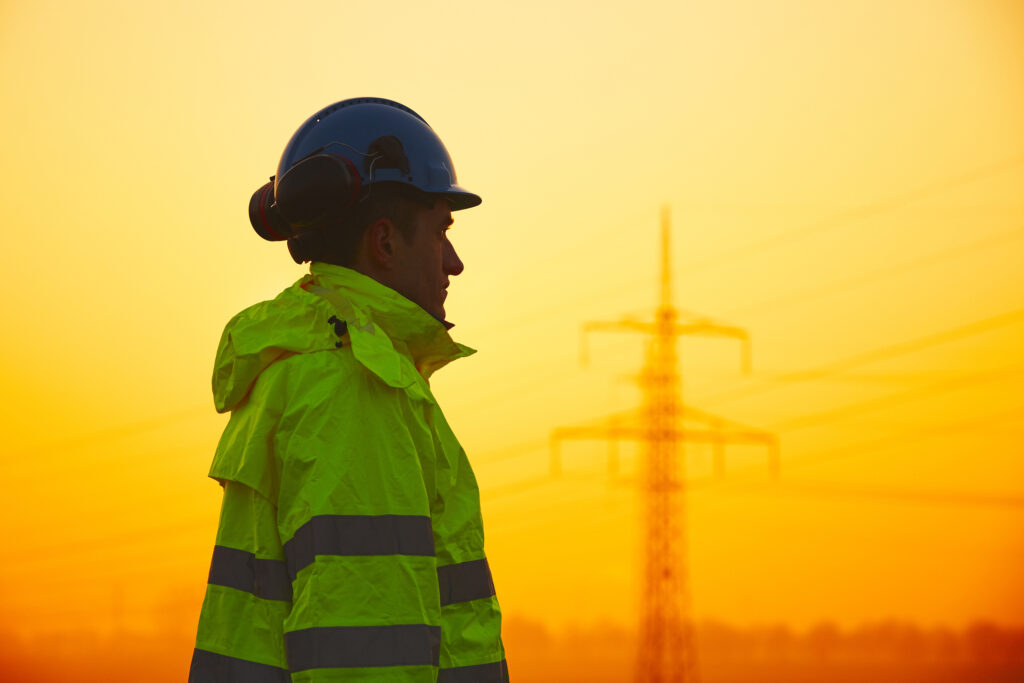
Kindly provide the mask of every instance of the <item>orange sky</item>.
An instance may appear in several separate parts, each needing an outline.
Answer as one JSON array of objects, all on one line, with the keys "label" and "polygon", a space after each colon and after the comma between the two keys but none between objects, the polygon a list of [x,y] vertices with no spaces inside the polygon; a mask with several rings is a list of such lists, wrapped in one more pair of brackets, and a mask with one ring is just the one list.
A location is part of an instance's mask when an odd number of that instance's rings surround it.
[{"label": "orange sky", "polygon": [[[323,2],[289,16],[278,5],[8,2],[0,6],[0,122],[6,132],[0,195],[11,237],[0,255],[4,275],[0,468],[8,540],[0,551],[0,620],[30,634],[73,623],[102,633],[116,622],[151,628],[155,606],[194,621],[214,535],[220,489],[204,475],[224,419],[213,412],[208,382],[217,338],[230,315],[301,276],[282,246],[261,242],[245,222],[248,197],[274,171],[283,145],[302,119],[325,104],[358,94],[392,97],[418,110],[445,139],[464,185],[485,197],[481,208],[458,214],[451,236],[466,265],[446,302],[457,339],[481,351],[436,375],[434,390],[475,463],[483,494],[491,561],[504,610],[558,626],[602,620],[632,625],[636,600],[637,504],[630,482],[608,483],[602,444],[567,444],[565,478],[546,481],[548,432],[637,406],[642,339],[595,334],[587,369],[577,362],[582,321],[650,314],[657,293],[658,206],[672,206],[676,303],[751,331],[756,372],[742,377],[734,343],[696,339],[680,343],[686,401],[781,435],[784,485],[769,487],[757,449],[731,451],[728,481],[705,486],[710,454],[691,448],[690,547],[695,614],[741,623],[784,621],[800,627],[824,618],[847,624],[888,617],[957,625],[979,618],[1024,624],[1024,458],[1024,279],[1024,9],[1015,1],[735,2],[446,4],[442,10],[408,2],[383,13]],[[889,348],[888,357],[798,382],[793,375]],[[632,473],[637,453],[623,447],[623,478]]]}]

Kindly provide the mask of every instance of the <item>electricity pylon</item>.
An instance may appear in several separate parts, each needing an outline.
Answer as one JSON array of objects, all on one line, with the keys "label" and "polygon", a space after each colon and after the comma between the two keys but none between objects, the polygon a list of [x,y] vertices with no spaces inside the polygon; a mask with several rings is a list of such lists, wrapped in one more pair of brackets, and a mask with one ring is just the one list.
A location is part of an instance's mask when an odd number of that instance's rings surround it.
[{"label": "electricity pylon", "polygon": [[[750,344],[748,332],[736,327],[717,324],[708,319],[681,320],[671,301],[670,217],[668,207],[663,207],[661,218],[662,257],[659,305],[653,322],[643,322],[629,319],[612,322],[588,322],[582,331],[631,331],[649,335],[645,364],[639,378],[644,398],[637,425],[624,422],[623,416],[612,416],[604,426],[557,427],[551,434],[551,471],[557,475],[561,470],[559,443],[571,439],[593,439],[609,441],[609,472],[617,470],[616,442],[629,439],[643,444],[640,486],[643,497],[643,576],[639,636],[635,683],[698,683],[699,677],[691,616],[686,541],[685,464],[683,442],[712,444],[714,474],[724,475],[724,445],[729,444],[758,444],[770,447],[770,467],[774,474],[779,466],[776,436],[682,404],[676,341],[683,335],[703,335],[739,339],[743,345],[743,367],[750,369]],[[695,429],[686,425],[695,423],[703,427]]]}]

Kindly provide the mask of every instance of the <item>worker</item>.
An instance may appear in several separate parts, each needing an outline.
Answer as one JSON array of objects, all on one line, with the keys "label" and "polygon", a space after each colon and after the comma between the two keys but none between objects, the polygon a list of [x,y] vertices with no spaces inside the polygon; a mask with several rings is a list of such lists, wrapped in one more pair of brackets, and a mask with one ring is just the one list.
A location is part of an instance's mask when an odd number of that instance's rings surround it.
[{"label": "worker", "polygon": [[216,409],[231,413],[208,474],[223,486],[222,509],[189,677],[190,683],[382,682],[507,683],[508,677],[500,631],[501,616],[486,555],[477,484],[466,456],[428,386],[433,371],[474,351],[453,341],[444,315],[448,285],[464,266],[447,236],[453,212],[479,205],[481,198],[458,185],[450,157],[439,137],[415,111],[387,99],[359,98],[338,102],[314,114],[297,130],[285,148],[275,176],[252,196],[249,215],[256,232],[269,240],[285,240],[296,263],[311,262],[310,272],[272,299],[244,309],[226,325],[217,353],[212,383]]}]

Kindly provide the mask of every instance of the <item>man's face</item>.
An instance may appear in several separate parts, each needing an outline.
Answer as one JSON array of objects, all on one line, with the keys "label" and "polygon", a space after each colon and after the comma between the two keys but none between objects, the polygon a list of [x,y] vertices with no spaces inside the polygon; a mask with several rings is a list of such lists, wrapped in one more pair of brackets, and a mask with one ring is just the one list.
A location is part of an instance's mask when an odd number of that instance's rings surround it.
[{"label": "man's face", "polygon": [[453,221],[449,203],[443,199],[438,199],[432,208],[418,208],[413,223],[414,230],[411,241],[406,242],[402,236],[398,235],[393,288],[434,316],[443,320],[445,315],[444,303],[450,278],[461,273],[464,267],[446,233]]}]

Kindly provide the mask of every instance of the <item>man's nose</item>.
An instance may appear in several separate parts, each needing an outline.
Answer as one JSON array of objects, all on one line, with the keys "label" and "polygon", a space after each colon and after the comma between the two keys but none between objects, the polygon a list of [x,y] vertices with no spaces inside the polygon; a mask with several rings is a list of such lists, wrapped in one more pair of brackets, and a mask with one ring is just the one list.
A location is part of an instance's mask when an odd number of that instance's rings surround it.
[{"label": "man's nose", "polygon": [[443,263],[444,272],[449,275],[456,276],[460,274],[464,269],[463,263],[457,254],[453,245],[448,241],[446,241]]}]

